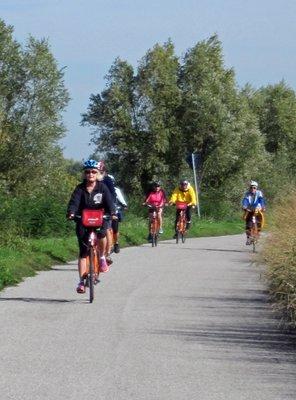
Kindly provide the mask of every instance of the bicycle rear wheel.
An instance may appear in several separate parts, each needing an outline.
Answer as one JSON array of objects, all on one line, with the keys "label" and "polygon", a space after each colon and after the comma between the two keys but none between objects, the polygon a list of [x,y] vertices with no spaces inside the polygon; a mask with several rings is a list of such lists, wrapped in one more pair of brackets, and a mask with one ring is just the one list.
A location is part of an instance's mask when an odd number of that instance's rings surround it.
[{"label": "bicycle rear wheel", "polygon": [[182,243],[185,243],[186,238],[185,233],[186,232],[182,232],[181,235]]},{"label": "bicycle rear wheel", "polygon": [[89,260],[90,258],[89,267],[89,302],[92,303],[94,298],[94,278],[95,280],[94,265],[95,259],[94,248],[92,247],[91,246]]}]

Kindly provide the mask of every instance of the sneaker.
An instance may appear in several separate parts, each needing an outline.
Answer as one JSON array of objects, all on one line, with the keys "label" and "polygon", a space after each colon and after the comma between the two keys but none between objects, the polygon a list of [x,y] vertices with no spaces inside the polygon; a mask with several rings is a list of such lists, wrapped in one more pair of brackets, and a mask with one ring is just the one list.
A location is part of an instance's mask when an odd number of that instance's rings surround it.
[{"label": "sneaker", "polygon": [[163,234],[163,229],[161,227],[159,230],[159,234]]},{"label": "sneaker", "polygon": [[85,293],[85,287],[84,282],[79,282],[79,283],[76,290],[77,292],[77,293],[81,294]]},{"label": "sneaker", "polygon": [[120,247],[119,243],[115,243],[114,246],[114,253],[118,254],[120,251]]},{"label": "sneaker", "polygon": [[106,261],[108,265],[109,267],[113,262],[112,258],[111,258],[109,254],[106,258]]},{"label": "sneaker", "polygon": [[109,271],[109,267],[105,258],[106,257],[100,259],[100,272],[107,272]]},{"label": "sneaker", "polygon": [[249,237],[247,237],[246,245],[251,245],[251,238]]}]

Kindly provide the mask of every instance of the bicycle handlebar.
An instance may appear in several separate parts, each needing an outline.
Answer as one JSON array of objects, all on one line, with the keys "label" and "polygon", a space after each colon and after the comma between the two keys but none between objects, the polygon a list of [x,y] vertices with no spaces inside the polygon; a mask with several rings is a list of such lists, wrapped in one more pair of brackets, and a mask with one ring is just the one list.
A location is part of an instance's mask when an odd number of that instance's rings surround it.
[{"label": "bicycle handlebar", "polygon": [[144,205],[148,207],[147,208],[158,210],[162,208],[164,206],[155,206],[150,204],[146,204]]},{"label": "bicycle handlebar", "polygon": [[[76,222],[76,221],[80,221],[82,218],[83,217],[79,214],[70,214],[68,217],[69,220],[72,220]],[[105,214],[104,216],[103,214],[103,219],[108,221],[112,219],[116,220],[119,218],[115,215]]]}]

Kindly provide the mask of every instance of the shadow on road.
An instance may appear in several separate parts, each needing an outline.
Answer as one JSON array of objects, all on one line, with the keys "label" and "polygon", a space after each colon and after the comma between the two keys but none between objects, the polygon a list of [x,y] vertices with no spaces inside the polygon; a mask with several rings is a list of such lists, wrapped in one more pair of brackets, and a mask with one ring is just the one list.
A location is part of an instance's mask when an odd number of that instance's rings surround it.
[{"label": "shadow on road", "polygon": [[204,251],[219,252],[229,252],[242,253],[249,252],[248,250],[244,250],[228,249],[209,248],[195,248],[197,249],[183,247],[184,250]]},{"label": "shadow on road", "polygon": [[[186,297],[172,298],[172,303],[177,302],[182,304],[181,311],[184,306],[184,313],[186,320],[190,321],[190,313],[192,322],[197,319],[194,315],[199,314],[199,323],[187,323],[177,326],[172,323],[172,327],[167,329],[157,329],[150,332],[153,334],[173,337],[189,342],[193,341],[200,346],[204,346],[213,351],[212,358],[218,358],[229,357],[235,359],[238,353],[240,359],[245,358],[249,361],[272,362],[278,363],[283,362],[294,364],[296,360],[296,336],[294,332],[280,330],[280,320],[271,312],[266,291],[253,290],[243,292],[239,295],[213,297],[209,296],[201,297]],[[180,305],[175,307],[180,313]]]},{"label": "shadow on road", "polygon": [[50,303],[48,304],[55,303],[76,303],[81,301],[74,300],[58,299],[42,298],[38,298],[20,297],[16,297],[14,298],[10,297],[10,298],[6,297],[2,297],[1,299],[0,297],[0,301],[12,301],[19,302],[38,303]]},{"label": "shadow on road", "polygon": [[65,271],[66,272],[70,271],[68,272],[77,272],[77,266],[76,268],[62,267],[53,267],[52,266],[51,271],[55,271],[59,272],[63,271],[63,272]]}]

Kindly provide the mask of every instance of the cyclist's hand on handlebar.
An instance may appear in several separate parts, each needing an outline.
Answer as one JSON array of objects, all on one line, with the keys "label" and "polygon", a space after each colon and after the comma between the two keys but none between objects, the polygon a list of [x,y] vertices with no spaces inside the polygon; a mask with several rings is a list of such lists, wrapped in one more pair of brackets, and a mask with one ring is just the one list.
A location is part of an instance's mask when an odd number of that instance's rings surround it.
[{"label": "cyclist's hand on handlebar", "polygon": [[118,216],[115,214],[114,213],[111,217],[112,220],[118,220]]}]

